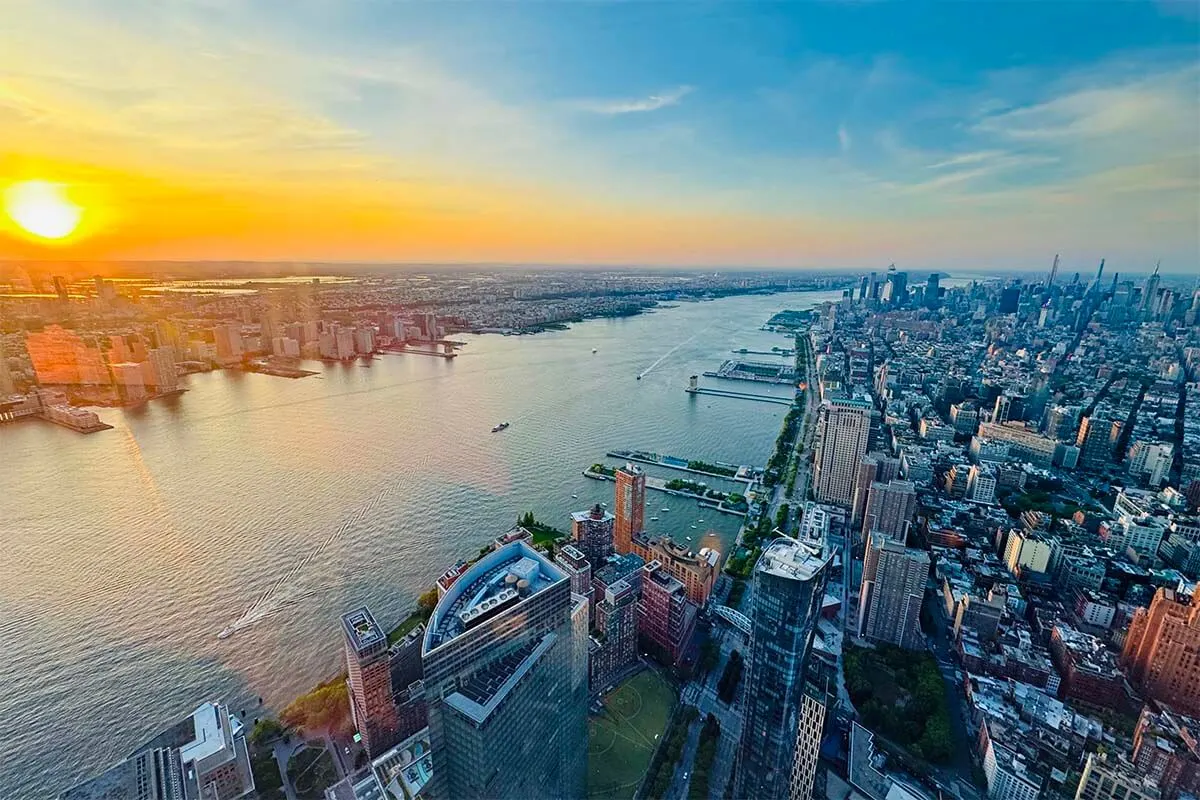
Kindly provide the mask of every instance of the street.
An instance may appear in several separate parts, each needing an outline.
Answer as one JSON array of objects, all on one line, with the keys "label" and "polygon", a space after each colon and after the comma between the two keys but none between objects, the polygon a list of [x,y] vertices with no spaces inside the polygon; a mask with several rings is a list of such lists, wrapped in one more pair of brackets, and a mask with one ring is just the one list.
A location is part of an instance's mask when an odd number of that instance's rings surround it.
[{"label": "street", "polygon": [[694,761],[701,727],[707,714],[712,713],[720,723],[721,733],[710,775],[710,799],[717,800],[723,798],[730,775],[741,733],[740,705],[736,699],[732,706],[722,703],[717,695],[717,685],[732,650],[746,652],[748,644],[744,636],[731,626],[722,622],[714,625],[711,636],[720,643],[720,657],[716,666],[707,674],[702,682],[693,682],[684,687],[681,697],[683,703],[695,706],[701,714],[692,727],[676,774],[664,800],[681,800],[687,796],[688,785],[694,770]]}]

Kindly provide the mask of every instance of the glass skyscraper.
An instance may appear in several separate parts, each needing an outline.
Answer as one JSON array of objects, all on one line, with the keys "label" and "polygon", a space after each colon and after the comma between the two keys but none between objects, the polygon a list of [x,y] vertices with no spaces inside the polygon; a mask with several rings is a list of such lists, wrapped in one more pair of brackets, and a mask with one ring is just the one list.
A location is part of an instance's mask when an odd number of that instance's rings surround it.
[{"label": "glass skyscraper", "polygon": [[744,720],[736,770],[734,796],[768,800],[787,798],[806,800],[810,796],[825,709],[806,689],[807,662],[824,595],[828,559],[823,556],[820,547],[781,537],[768,546],[756,564],[753,579],[750,646],[744,693]]},{"label": "glass skyscraper", "polygon": [[426,630],[422,654],[425,699],[428,705],[430,744],[433,755],[433,775],[423,794],[438,800],[469,800],[473,798],[547,798],[584,797],[586,781],[588,680],[587,669],[588,602],[584,596],[571,593],[569,575],[523,541],[514,541],[485,556],[460,575],[439,600]]}]

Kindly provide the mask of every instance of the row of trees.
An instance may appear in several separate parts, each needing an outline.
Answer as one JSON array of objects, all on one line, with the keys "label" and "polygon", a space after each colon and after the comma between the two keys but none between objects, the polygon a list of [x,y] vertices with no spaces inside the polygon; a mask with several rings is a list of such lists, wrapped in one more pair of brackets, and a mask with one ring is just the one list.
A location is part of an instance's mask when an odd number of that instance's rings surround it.
[{"label": "row of trees", "polygon": [[718,719],[710,712],[705,719],[701,732],[693,767],[693,771],[688,788],[688,800],[708,800],[709,794],[710,774],[715,757],[721,729]]},{"label": "row of trees", "polygon": [[680,710],[662,744],[656,752],[650,766],[644,796],[651,800],[656,800],[665,796],[669,787],[685,745],[690,725],[698,718],[699,712],[695,707],[689,705]]},{"label": "row of trees", "polygon": [[687,463],[688,468],[693,470],[732,477],[736,475],[736,470],[732,468],[720,466],[699,460],[692,460]]},{"label": "row of trees", "polygon": [[773,487],[787,465],[794,445],[802,412],[800,408],[793,406],[785,417],[783,426],[777,438],[773,454],[767,465],[764,477],[764,484],[769,487]]},{"label": "row of trees", "polygon": [[905,747],[918,757],[934,763],[946,763],[951,759],[953,744],[949,710],[944,682],[934,657],[926,652],[915,652],[891,645],[881,645],[872,650],[846,643],[843,655],[846,684],[852,701],[868,727],[878,731],[885,737]]}]

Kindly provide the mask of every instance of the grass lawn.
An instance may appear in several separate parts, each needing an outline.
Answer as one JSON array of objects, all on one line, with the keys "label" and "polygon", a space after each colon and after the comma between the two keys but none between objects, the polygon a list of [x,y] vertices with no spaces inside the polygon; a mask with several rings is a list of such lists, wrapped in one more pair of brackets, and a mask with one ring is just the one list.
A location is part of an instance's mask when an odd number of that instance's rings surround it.
[{"label": "grass lawn", "polygon": [[645,670],[622,684],[605,698],[605,713],[589,718],[589,738],[588,797],[597,800],[625,800],[632,797],[648,766],[658,741],[655,736],[661,736],[677,699],[676,690],[654,671]]},{"label": "grass lawn", "polygon": [[272,751],[270,747],[251,749],[251,769],[259,797],[263,800],[284,800],[285,796],[280,772]]},{"label": "grass lawn", "polygon": [[323,800],[325,789],[338,781],[338,775],[331,756],[322,746],[305,748],[291,758],[288,765],[288,774],[297,795],[302,800]]},{"label": "grass lawn", "polygon": [[388,641],[389,645],[393,644],[399,641],[411,631],[419,624],[427,622],[432,613],[424,609],[418,609],[413,612],[394,629],[388,634]]}]

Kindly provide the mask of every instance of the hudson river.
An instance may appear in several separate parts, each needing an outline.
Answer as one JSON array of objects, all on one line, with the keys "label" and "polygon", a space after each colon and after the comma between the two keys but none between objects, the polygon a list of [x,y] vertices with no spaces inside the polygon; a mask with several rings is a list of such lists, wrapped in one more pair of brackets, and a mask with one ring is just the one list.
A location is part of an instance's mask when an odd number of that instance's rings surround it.
[{"label": "hudson river", "polygon": [[[637,448],[695,458],[764,465],[786,406],[685,394],[688,375],[715,368],[734,349],[791,346],[786,337],[757,330],[772,313],[841,297],[836,291],[733,298],[662,309],[634,318],[586,321],[566,331],[519,337],[461,336],[468,344],[453,361],[416,355],[384,355],[370,361],[313,366],[321,375],[296,380],[226,371],[189,376],[185,395],[130,410],[99,410],[114,430],[86,436],[36,420],[0,426],[0,649],[5,665],[0,712],[0,799],[47,798],[103,768],[206,699],[225,699],[234,710],[256,708],[259,695],[273,709],[340,669],[339,614],[363,602],[389,627],[410,611],[418,594],[459,558],[470,557],[525,511],[566,530],[570,511],[611,499],[612,486],[580,475],[610,449]],[[700,509],[695,502],[650,491],[647,528],[724,549],[738,528],[738,518]],[[216,635],[266,592],[270,594],[246,626],[222,641]],[[765,394],[765,385],[701,378],[702,384]],[[506,432],[489,432],[501,421],[512,422]]]}]

